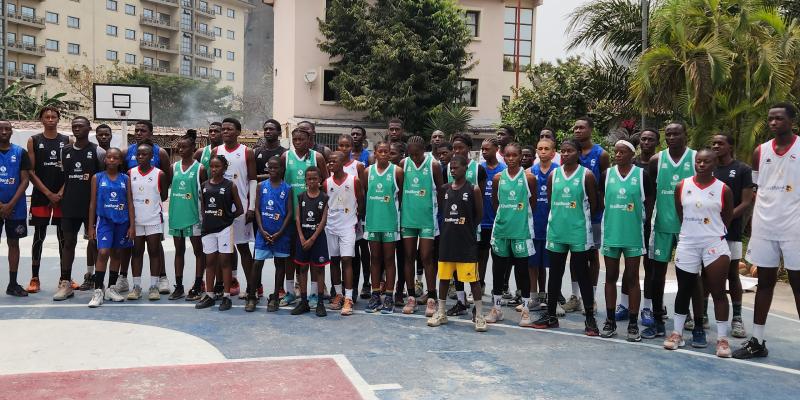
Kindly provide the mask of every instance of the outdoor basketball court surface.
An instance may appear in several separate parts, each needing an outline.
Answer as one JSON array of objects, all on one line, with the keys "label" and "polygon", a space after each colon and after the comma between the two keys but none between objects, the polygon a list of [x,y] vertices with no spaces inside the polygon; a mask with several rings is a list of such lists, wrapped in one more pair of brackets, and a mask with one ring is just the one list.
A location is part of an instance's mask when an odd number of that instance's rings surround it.
[{"label": "outdoor basketball court surface", "polygon": [[[770,316],[767,328],[768,358],[748,361],[718,359],[713,355],[714,331],[709,329],[709,349],[662,350],[662,339],[630,343],[622,339],[587,338],[583,334],[583,317],[579,312],[561,320],[561,329],[542,331],[518,327],[519,315],[510,308],[504,307],[505,320],[481,334],[474,332],[470,319],[450,319],[450,324],[437,328],[426,327],[424,315],[368,315],[360,311],[346,318],[333,311],[324,319],[313,315],[291,316],[287,308],[268,315],[263,298],[256,313],[244,313],[242,300],[234,300],[234,309],[222,313],[215,308],[195,311],[192,302],[166,300],[107,303],[97,310],[87,308],[91,292],[76,292],[75,298],[62,302],[51,301],[58,280],[58,256],[50,233],[42,265],[42,292],[22,299],[0,296],[0,399],[218,399],[222,398],[285,399],[445,399],[616,398],[669,398],[796,399],[800,390],[800,323],[792,308],[784,306]],[[30,276],[30,237],[20,243],[23,250],[19,281],[25,286]],[[72,277],[78,281],[85,271],[84,242],[80,242]],[[0,285],[7,285],[6,247],[0,244]],[[165,241],[170,279],[174,280],[171,269],[172,241]],[[746,306],[743,315],[748,331],[752,325],[752,310]],[[264,274],[267,290],[272,290],[270,262]],[[195,265],[187,259],[187,285]],[[671,293],[665,301],[671,311],[674,297]],[[355,310],[363,310],[366,300],[357,301]],[[744,304],[752,303],[753,293],[747,293]],[[601,295],[598,308],[605,309]]]}]

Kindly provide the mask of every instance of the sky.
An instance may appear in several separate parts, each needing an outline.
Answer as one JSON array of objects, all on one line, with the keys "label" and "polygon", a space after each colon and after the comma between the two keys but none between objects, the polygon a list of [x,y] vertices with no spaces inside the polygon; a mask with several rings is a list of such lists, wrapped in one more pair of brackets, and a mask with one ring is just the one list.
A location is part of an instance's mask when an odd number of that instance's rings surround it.
[{"label": "sky", "polygon": [[565,30],[570,13],[580,5],[585,3],[588,0],[544,0],[543,5],[538,8],[537,13],[537,25],[535,55],[536,62],[547,61],[554,61],[559,58],[566,58],[567,55],[580,54],[583,52],[579,51],[567,53],[565,49],[569,36]]}]

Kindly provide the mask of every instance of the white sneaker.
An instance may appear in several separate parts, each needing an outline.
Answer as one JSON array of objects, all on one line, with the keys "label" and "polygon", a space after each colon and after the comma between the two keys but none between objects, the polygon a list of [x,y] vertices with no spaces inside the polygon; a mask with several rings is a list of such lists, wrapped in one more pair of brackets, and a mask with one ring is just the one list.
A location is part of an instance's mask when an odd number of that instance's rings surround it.
[{"label": "white sneaker", "polygon": [[159,277],[157,286],[160,294],[171,294],[169,279],[165,276],[161,277]]},{"label": "white sneaker", "polygon": [[580,298],[572,294],[563,307],[564,310],[568,313],[576,312],[582,310],[581,298]]},{"label": "white sneaker", "polygon": [[447,316],[446,316],[444,311],[442,310],[436,310],[438,311],[434,313],[434,315],[429,318],[427,322],[427,325],[431,327],[437,327],[441,325],[446,324],[448,323]]},{"label": "white sneaker", "polygon": [[73,296],[74,295],[73,290],[71,286],[71,282],[68,280],[61,280],[59,283],[58,288],[56,292],[53,297],[53,301],[62,301]]},{"label": "white sneaker", "polygon": [[503,320],[504,318],[502,311],[497,309],[493,307],[488,315],[484,320],[488,323],[495,323]]},{"label": "white sneaker", "polygon": [[466,300],[468,304],[473,304],[474,302],[474,298],[471,291],[468,291],[466,295]]},{"label": "white sneaker", "polygon": [[94,292],[92,298],[89,303],[88,306],[91,308],[96,308],[102,305],[103,304],[104,294],[102,289],[94,289]]},{"label": "white sneaker", "polygon": [[523,307],[521,311],[521,319],[519,323],[519,326],[524,327],[530,327],[532,326],[532,322],[530,318],[530,312],[528,308],[524,307]]},{"label": "white sneaker", "polygon": [[122,276],[119,276],[115,285],[114,286],[117,293],[124,293],[129,291],[130,289],[129,283],[127,278]]},{"label": "white sneaker", "polygon": [[560,303],[557,303],[556,312],[556,316],[559,317],[565,317],[566,315],[566,313],[564,309]]},{"label": "white sneaker", "polygon": [[240,299],[246,299],[247,297],[247,290],[244,290],[239,292],[238,297]]},{"label": "white sneaker", "polygon": [[160,300],[160,290],[156,287],[158,286],[151,286],[149,289],[148,300],[153,301],[155,301]]},{"label": "white sneaker", "polygon": [[104,295],[104,300],[109,300],[113,302],[121,302],[125,300],[125,297],[120,294],[114,286],[113,286],[106,288]]},{"label": "white sneaker", "polygon": [[134,285],[132,289],[133,290],[130,290],[127,296],[127,300],[139,300],[142,296],[142,290],[141,286],[137,285]]},{"label": "white sneaker", "polygon": [[488,328],[488,326],[487,322],[485,318],[482,314],[478,314],[475,319],[474,328],[476,332],[486,332]]}]

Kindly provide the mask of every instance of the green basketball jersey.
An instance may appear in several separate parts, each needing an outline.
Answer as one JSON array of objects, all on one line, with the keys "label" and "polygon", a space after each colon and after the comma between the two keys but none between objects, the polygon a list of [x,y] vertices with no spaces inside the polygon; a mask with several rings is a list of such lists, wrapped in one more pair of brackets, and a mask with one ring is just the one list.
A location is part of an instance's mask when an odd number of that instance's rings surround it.
[{"label": "green basketball jersey", "polygon": [[500,239],[514,239],[519,240],[532,239],[532,212],[529,201],[531,195],[524,169],[521,168],[515,177],[510,176],[507,169],[501,172],[497,190],[499,203],[492,233],[493,237]]},{"label": "green basketball jersey", "polygon": [[432,170],[432,157],[427,154],[421,165],[417,167],[411,157],[406,158],[404,164],[404,182],[402,199],[401,226],[405,228],[436,229],[438,224],[437,215],[437,199]]},{"label": "green basketball jersey", "polygon": [[[295,153],[294,149],[286,151],[286,160],[284,180],[292,187],[294,195],[298,198],[302,193],[306,191],[305,178],[305,172],[308,167],[316,166],[316,153],[314,150],[310,150],[305,158],[302,159]],[[328,177],[320,177],[322,181]]]},{"label": "green basketball jersey", "polygon": [[[467,181],[474,185],[478,185],[479,163],[475,162],[474,160],[470,160],[467,169],[465,177]],[[450,168],[447,168],[447,182],[450,183],[454,180],[450,172]]]},{"label": "green basketball jersey", "polygon": [[365,231],[370,232],[398,232],[400,229],[400,223],[398,197],[398,186],[395,177],[395,165],[391,164],[382,174],[378,172],[377,163],[369,166],[368,175],[365,227]]},{"label": "green basketball jersey", "polygon": [[644,233],[643,229],[644,211],[644,194],[643,169],[634,165],[625,178],[620,175],[617,165],[608,170],[605,182],[605,210],[602,223],[602,245],[609,247],[634,248],[644,248]]},{"label": "green basketball jersey", "polygon": [[196,161],[185,171],[183,171],[180,160],[173,164],[173,174],[169,204],[168,220],[170,229],[182,229],[200,223],[200,211],[199,202],[200,184],[199,171],[201,164]]},{"label": "green basketball jersey", "polygon": [[684,154],[678,162],[674,163],[667,149],[663,150],[658,153],[658,168],[656,182],[656,199],[653,220],[653,231],[667,233],[680,233],[681,223],[675,210],[674,195],[674,191],[678,183],[682,180],[695,174],[694,163],[696,152],[687,148]]},{"label": "green basketball jersey", "polygon": [[578,166],[571,176],[567,177],[563,167],[555,170],[553,174],[551,204],[548,220],[547,242],[556,243],[583,246],[592,242],[591,217],[590,206],[585,191],[585,177],[587,170],[584,166]]},{"label": "green basketball jersey", "polygon": [[208,145],[203,148],[203,152],[201,153],[200,162],[204,167],[205,167],[206,171],[210,172],[210,161],[211,157],[212,147],[211,145]]}]

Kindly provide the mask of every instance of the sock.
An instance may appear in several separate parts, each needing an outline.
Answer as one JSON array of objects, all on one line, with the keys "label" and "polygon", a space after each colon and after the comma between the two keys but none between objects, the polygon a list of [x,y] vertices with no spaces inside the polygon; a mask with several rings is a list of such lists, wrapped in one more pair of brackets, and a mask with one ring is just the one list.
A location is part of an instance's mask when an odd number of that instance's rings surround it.
[{"label": "sock", "polygon": [[629,308],[629,297],[628,295],[623,293],[620,297],[620,304],[624,306],[625,308]]},{"label": "sock", "polygon": [[133,277],[133,283],[134,287],[138,286],[141,287],[141,277]]},{"label": "sock", "polygon": [[117,272],[111,271],[109,274],[109,286],[113,286],[116,285],[119,275],[119,273]]},{"label": "sock", "polygon": [[674,331],[680,333],[684,332],[683,331],[687,315],[675,313],[674,316]]},{"label": "sock", "polygon": [[313,282],[313,280],[310,285],[311,287],[310,293],[313,295],[317,294],[318,292],[318,286],[317,282]]},{"label": "sock", "polygon": [[10,279],[9,280],[9,286],[10,286],[17,283],[17,278],[18,272],[15,271],[13,272],[10,271],[9,274]]},{"label": "sock", "polygon": [[499,311],[501,306],[501,303],[502,295],[493,295],[494,308]]},{"label": "sock", "polygon": [[571,283],[572,287],[572,295],[576,297],[576,298],[580,298],[580,290],[579,283],[577,282],[573,282]]},{"label": "sock", "polygon": [[522,300],[522,304],[524,308],[528,308],[529,302],[530,304],[530,298],[524,298],[523,296]]},{"label": "sock", "polygon": [[716,321],[717,329],[717,334],[718,338],[726,337],[728,336],[729,328],[728,322],[727,320],[725,321]]},{"label": "sock", "polygon": [[150,286],[157,286],[159,278],[158,276],[151,276],[150,279]]},{"label": "sock", "polygon": [[652,311],[652,299],[644,298],[643,304],[642,306],[643,310],[644,308],[649,309]]},{"label": "sock", "polygon": [[224,294],[223,292],[223,297],[226,298],[230,298],[230,294],[229,292],[225,292]]},{"label": "sock", "polygon": [[201,277],[195,277],[195,279],[193,287],[198,288],[199,288],[202,286],[203,278]]},{"label": "sock", "polygon": [[754,323],[753,328],[753,333],[752,337],[756,338],[757,340],[762,341],[764,340],[764,335],[765,325],[759,325]]},{"label": "sock", "polygon": [[284,289],[286,293],[294,293],[294,280],[291,280],[285,279],[284,284]]},{"label": "sock", "polygon": [[466,295],[465,291],[458,291],[456,292],[457,296],[457,300],[463,304],[466,304]]},{"label": "sock", "polygon": [[99,272],[101,271],[97,271],[94,273],[94,277],[95,289],[102,289],[104,288],[104,284],[105,276],[106,272],[105,271]]},{"label": "sock", "polygon": [[342,285],[340,284],[338,285],[334,285],[334,287],[336,294],[342,294]]},{"label": "sock", "polygon": [[732,311],[733,317],[737,317],[741,318],[742,303],[732,303]]},{"label": "sock", "polygon": [[232,277],[233,279],[237,279],[237,271],[238,270],[234,269],[232,271]]},{"label": "sock", "polygon": [[346,298],[350,298],[351,300],[355,299],[353,297],[353,289],[345,289],[345,296]]},{"label": "sock", "polygon": [[420,274],[416,275],[416,280],[421,282],[423,279],[423,275],[418,275]]},{"label": "sock", "polygon": [[703,316],[701,315],[695,315],[693,319],[694,319],[695,323],[695,329],[702,330],[703,328]]},{"label": "sock", "polygon": [[205,292],[205,295],[212,299],[214,299],[215,295],[213,292]]},{"label": "sock", "polygon": [[478,298],[477,297],[474,301],[474,305],[476,313],[476,315],[482,315],[482,299]]},{"label": "sock", "polygon": [[175,279],[176,281],[176,288],[183,288],[183,283],[182,285],[183,280],[183,276],[182,275],[180,276],[176,275]]},{"label": "sock", "polygon": [[92,265],[87,265],[87,274],[89,275],[93,275],[95,271],[95,267]]},{"label": "sock", "polygon": [[439,310],[446,310],[446,298],[444,299],[440,299],[438,300],[438,304]]}]

